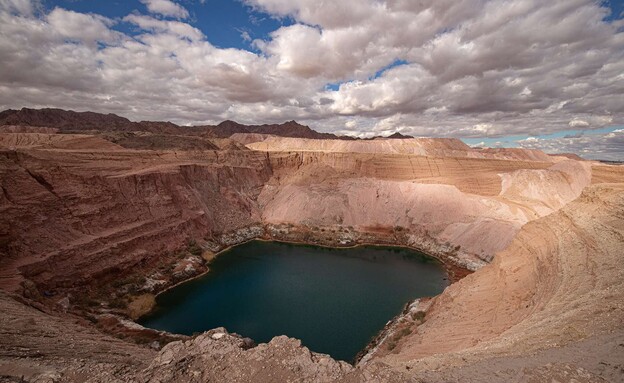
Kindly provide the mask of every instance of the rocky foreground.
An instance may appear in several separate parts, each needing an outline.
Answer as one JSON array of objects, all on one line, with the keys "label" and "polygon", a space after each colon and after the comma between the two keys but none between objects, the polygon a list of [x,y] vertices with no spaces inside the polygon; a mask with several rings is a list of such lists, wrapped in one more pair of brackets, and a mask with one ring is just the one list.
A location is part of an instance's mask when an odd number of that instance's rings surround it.
[{"label": "rocky foreground", "polygon": [[[48,128],[10,126],[0,133],[0,381],[74,382],[277,381],[377,382],[564,381],[624,381],[624,273],[621,266],[624,254],[624,168],[533,151],[472,149],[457,140],[413,139],[382,139],[363,141],[287,138],[255,133],[237,133],[228,138],[161,132],[94,132],[62,135]],[[398,244],[418,248],[442,259],[456,282],[436,298],[415,302],[390,324],[355,367],[306,350],[297,340],[281,337],[260,346],[220,328],[192,338],[143,329],[131,320],[152,309],[154,293],[207,271],[215,252],[253,238],[262,238],[340,246],[368,243]]]}]

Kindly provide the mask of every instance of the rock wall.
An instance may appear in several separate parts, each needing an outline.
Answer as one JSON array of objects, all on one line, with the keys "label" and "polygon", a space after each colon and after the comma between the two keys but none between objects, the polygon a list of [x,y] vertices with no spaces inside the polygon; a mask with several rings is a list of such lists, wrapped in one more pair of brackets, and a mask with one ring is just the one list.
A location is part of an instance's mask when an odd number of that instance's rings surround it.
[{"label": "rock wall", "polygon": [[272,173],[263,154],[244,151],[201,152],[201,154],[166,152],[119,151],[103,153],[83,150],[70,152],[30,149],[0,151],[0,212],[3,216],[0,226],[0,248],[2,252],[0,285],[4,288],[15,290],[23,276],[49,288],[83,283],[104,274],[125,270],[148,262],[159,255],[182,247],[190,239],[207,238],[258,222],[261,217],[254,199]]},{"label": "rock wall", "polygon": [[415,233],[425,233],[440,244],[449,243],[476,258],[490,262],[496,252],[505,248],[524,224],[539,217],[552,213],[579,196],[582,190],[591,180],[590,164],[570,160],[557,163],[477,160],[469,159],[431,159],[426,157],[396,156],[379,157],[349,153],[302,153],[269,155],[276,175],[263,190],[258,199],[262,210],[263,221],[273,224],[286,223],[309,226],[328,226],[335,225],[352,226],[363,232],[375,227],[391,228],[400,227]]},{"label": "rock wall", "polygon": [[387,139],[379,138],[372,140],[319,140],[247,134],[239,134],[232,137],[232,138],[247,145],[250,149],[271,152],[285,152],[294,151],[305,152],[352,153],[397,154],[406,154],[420,156],[437,157],[476,158],[519,161],[555,162],[564,159],[550,156],[539,150],[535,150],[515,148],[478,149],[472,148],[459,139],[449,138],[417,138]]}]

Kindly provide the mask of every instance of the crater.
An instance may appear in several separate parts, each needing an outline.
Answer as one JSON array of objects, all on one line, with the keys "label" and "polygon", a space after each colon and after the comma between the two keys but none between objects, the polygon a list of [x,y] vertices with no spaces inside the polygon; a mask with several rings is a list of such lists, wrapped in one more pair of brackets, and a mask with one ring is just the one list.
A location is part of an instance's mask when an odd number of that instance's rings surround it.
[{"label": "crater", "polygon": [[282,335],[297,338],[312,351],[327,354],[338,360],[352,361],[389,320],[400,313],[405,304],[413,299],[440,294],[449,283],[444,267],[435,259],[412,249],[371,246],[338,249],[306,245],[296,245],[277,242],[252,241],[227,250],[210,264],[210,272],[199,278],[182,284],[158,296],[156,309],[140,322],[146,327],[189,335],[221,326],[259,343],[269,342],[275,336]]}]

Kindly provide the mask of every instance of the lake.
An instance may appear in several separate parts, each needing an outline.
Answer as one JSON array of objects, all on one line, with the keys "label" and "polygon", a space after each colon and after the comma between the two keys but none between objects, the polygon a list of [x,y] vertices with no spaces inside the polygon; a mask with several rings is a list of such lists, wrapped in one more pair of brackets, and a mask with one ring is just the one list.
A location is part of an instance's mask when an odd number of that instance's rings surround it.
[{"label": "lake", "polygon": [[401,248],[366,246],[344,249],[339,249],[274,242],[252,241],[223,252],[210,265],[210,272],[199,278],[180,285],[158,296],[156,309],[148,316],[141,319],[140,323],[146,327],[189,335],[221,326],[259,343],[269,342],[274,336],[285,335],[300,339],[310,350],[331,355],[335,359],[351,361],[385,325],[390,320],[399,313],[407,302],[416,298],[437,295],[448,285],[447,275],[442,265],[436,260],[417,251]]}]

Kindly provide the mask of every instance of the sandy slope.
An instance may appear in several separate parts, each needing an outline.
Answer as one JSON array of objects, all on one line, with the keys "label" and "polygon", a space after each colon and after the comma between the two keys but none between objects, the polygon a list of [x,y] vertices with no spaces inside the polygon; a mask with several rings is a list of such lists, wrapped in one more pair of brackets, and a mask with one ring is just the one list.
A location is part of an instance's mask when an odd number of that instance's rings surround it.
[{"label": "sandy slope", "polygon": [[[491,357],[503,371],[507,357],[510,365],[521,355],[527,360],[527,365],[536,365],[543,356],[541,367],[549,363],[578,363],[583,360],[591,361],[583,366],[616,381],[624,380],[623,359],[624,351],[622,319],[624,315],[624,272],[621,266],[624,255],[624,183],[614,184],[598,184],[586,189],[582,196],[556,213],[525,225],[507,248],[496,255],[494,262],[446,289],[435,301],[427,313],[425,322],[418,326],[389,353],[381,347],[375,360],[400,368],[408,368],[425,376],[426,370],[473,365]],[[501,374],[499,381],[504,381],[523,367],[516,364],[511,370]],[[612,370],[603,368],[607,362],[620,366]],[[478,381],[478,371],[472,370],[473,380]],[[547,356],[542,350],[552,349]]]}]

